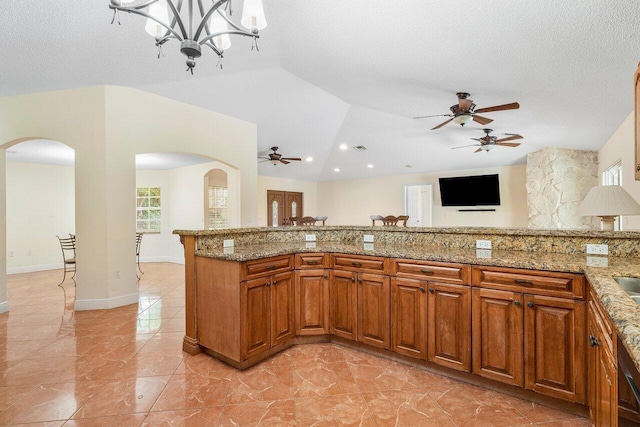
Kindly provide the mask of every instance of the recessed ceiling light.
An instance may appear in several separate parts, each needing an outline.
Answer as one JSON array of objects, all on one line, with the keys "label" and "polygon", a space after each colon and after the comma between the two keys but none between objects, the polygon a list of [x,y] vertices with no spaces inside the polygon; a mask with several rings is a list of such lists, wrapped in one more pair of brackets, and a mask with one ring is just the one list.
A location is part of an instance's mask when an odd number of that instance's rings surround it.
[{"label": "recessed ceiling light", "polygon": [[334,168],[334,172],[340,172],[340,169],[338,168]]},{"label": "recessed ceiling light", "polygon": [[306,160],[307,162],[311,162],[313,161],[313,157],[307,157]]},{"label": "recessed ceiling light", "polygon": [[342,150],[347,150],[348,148],[347,144],[342,144],[338,147]]},{"label": "recessed ceiling light", "polygon": [[373,165],[372,164],[368,164],[367,167],[369,168],[373,168]]}]

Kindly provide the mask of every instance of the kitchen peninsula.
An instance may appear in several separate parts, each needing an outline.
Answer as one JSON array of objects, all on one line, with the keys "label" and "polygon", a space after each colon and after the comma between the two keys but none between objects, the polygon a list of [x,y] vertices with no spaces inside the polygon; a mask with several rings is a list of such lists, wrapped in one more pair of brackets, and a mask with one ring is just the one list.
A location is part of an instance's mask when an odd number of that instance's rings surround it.
[{"label": "kitchen peninsula", "polygon": [[[614,282],[613,276],[640,276],[640,233],[575,230],[531,230],[527,229],[352,227],[329,226],[325,227],[257,228],[202,231],[176,230],[185,249],[186,309],[186,332],[183,349],[190,355],[203,351],[242,370],[292,345],[323,341],[332,341],[432,368],[450,375],[540,397],[594,408],[597,404],[586,384],[596,364],[590,345],[610,344],[609,358],[616,356],[616,336],[628,351],[636,367],[640,369],[640,307]],[[599,342],[591,328],[592,312],[611,329]],[[608,244],[609,257],[586,256],[586,244]],[[476,250],[476,240],[490,240],[492,250]]]}]

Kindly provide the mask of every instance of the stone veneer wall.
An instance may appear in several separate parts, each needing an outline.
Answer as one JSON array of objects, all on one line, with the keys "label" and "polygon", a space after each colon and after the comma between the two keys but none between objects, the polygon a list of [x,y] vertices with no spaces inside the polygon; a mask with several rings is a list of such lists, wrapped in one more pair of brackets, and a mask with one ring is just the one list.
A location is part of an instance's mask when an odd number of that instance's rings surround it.
[{"label": "stone veneer wall", "polygon": [[588,217],[581,217],[576,214],[578,207],[590,189],[598,184],[598,153],[594,151],[575,150],[559,148],[545,148],[536,152],[528,154],[526,172],[528,178],[526,182],[529,217],[528,228],[548,229],[585,228],[597,228],[596,218]]}]

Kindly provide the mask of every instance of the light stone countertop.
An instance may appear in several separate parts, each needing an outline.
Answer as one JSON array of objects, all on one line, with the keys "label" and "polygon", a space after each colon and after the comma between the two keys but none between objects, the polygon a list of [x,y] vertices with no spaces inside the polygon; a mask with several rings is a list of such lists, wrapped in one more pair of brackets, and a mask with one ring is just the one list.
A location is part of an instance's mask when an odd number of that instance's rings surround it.
[{"label": "light stone countertop", "polygon": [[[196,250],[196,256],[208,257],[236,261],[244,261],[294,253],[321,252],[366,255],[470,264],[578,273],[584,273],[609,316],[621,339],[624,343],[639,371],[640,369],[640,305],[636,304],[620,287],[612,278],[618,276],[640,277],[640,257],[597,257],[580,254],[568,254],[516,251],[478,251],[474,249],[454,248],[442,246],[423,246],[392,244],[375,244],[371,245],[321,241],[311,244],[303,242],[247,245],[219,250]],[[593,260],[598,261],[606,260],[607,267],[590,266]]]}]

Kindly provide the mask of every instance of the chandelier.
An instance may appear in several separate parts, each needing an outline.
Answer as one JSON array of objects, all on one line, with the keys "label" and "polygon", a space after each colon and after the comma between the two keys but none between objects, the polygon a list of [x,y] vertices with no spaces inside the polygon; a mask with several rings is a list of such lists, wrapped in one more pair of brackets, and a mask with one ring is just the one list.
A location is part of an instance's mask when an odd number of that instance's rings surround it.
[{"label": "chandelier", "polygon": [[[187,70],[193,74],[193,69],[196,64],[195,59],[202,55],[201,47],[206,46],[212,49],[218,56],[218,63],[222,69],[221,61],[224,53],[231,45],[230,35],[239,35],[253,38],[252,50],[258,50],[257,39],[259,35],[259,30],[264,29],[267,25],[261,0],[244,0],[242,15],[240,22],[242,27],[231,20],[232,12],[231,0],[110,0],[109,8],[114,11],[112,24],[116,21],[120,24],[119,12],[133,13],[148,18],[144,29],[155,39],[155,43],[158,48],[158,59],[162,54],[162,46],[170,40],[174,39],[180,41],[180,50],[187,58],[186,62]],[[207,9],[203,3],[208,3]]]}]

